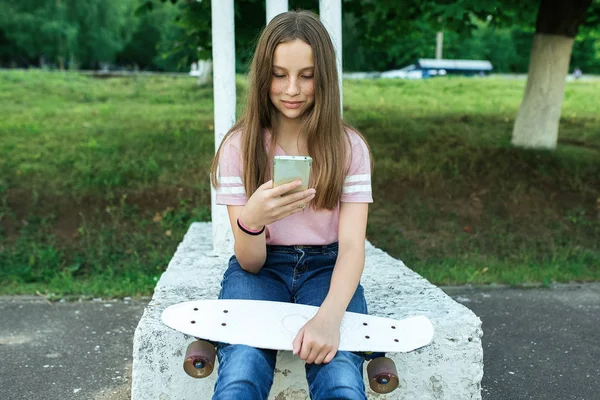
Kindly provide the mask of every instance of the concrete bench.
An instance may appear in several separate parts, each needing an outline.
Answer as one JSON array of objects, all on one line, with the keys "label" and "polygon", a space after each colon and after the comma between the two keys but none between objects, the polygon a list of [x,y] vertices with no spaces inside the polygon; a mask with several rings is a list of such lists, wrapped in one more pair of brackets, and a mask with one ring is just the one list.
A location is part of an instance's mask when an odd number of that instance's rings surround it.
[{"label": "concrete bench", "polygon": [[[473,312],[453,300],[442,291],[406,267],[403,263],[367,242],[365,271],[361,282],[364,287],[370,314],[400,319],[414,315],[424,315],[431,319],[436,331],[433,344],[409,354],[390,354],[399,371],[400,387],[390,394],[378,395],[368,390],[368,399],[443,399],[452,400],[481,399],[481,381],[483,374],[483,358],[481,321]],[[219,284],[229,256],[214,254],[212,248],[212,232],[210,223],[193,223],[179,246],[167,269],[158,282],[153,296],[136,329],[133,349],[132,400],[166,400],[211,399],[218,365],[212,375],[204,379],[193,379],[183,372],[183,358],[187,346],[193,339],[173,330],[162,324],[160,317],[165,308],[175,303],[197,299],[214,299],[218,297]],[[274,382],[269,399],[280,400],[309,399],[303,361],[288,352],[279,352]],[[368,389],[365,367],[365,384]]]}]

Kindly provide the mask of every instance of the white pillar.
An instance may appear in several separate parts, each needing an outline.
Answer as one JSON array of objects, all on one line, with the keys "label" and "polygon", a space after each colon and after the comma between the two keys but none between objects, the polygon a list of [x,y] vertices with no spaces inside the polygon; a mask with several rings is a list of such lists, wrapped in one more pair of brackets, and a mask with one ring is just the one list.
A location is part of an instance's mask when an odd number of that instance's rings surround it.
[{"label": "white pillar", "polygon": [[267,24],[277,15],[284,12],[287,12],[289,8],[288,0],[266,0],[266,22]]},{"label": "white pillar", "polygon": [[443,44],[443,31],[438,31],[436,37],[436,47],[435,58],[439,60],[443,58],[442,54]]},{"label": "white pillar", "polygon": [[[219,146],[223,137],[235,122],[236,102],[235,70],[234,15],[234,0],[211,0],[212,39],[213,76],[214,98],[214,121],[215,151]],[[211,188],[212,205],[211,209],[213,242],[213,250],[217,253],[228,251],[233,248],[233,240],[226,206],[216,206],[214,189]]]},{"label": "white pillar", "polygon": [[338,75],[340,91],[340,102],[341,110],[343,110],[342,63],[342,0],[319,0],[319,12],[321,21],[327,29],[333,42],[336,54]]}]

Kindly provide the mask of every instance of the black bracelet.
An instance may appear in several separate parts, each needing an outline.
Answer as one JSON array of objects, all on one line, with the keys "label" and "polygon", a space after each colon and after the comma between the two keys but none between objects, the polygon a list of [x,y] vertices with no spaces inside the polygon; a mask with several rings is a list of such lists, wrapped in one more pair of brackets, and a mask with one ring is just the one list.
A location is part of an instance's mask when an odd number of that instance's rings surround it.
[{"label": "black bracelet", "polygon": [[264,226],[258,231],[254,231],[250,230],[243,225],[238,218],[237,220],[237,224],[240,230],[249,235],[256,236],[257,236],[263,233],[265,229],[265,226]]}]

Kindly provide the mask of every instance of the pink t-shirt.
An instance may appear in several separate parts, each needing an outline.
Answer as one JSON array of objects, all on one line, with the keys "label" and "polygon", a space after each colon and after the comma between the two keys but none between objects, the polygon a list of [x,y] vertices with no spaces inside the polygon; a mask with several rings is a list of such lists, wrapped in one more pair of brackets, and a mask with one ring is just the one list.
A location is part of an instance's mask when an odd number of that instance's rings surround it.
[{"label": "pink t-shirt", "polygon": [[[324,245],[338,241],[339,205],[333,210],[320,210],[316,211],[310,207],[266,226],[265,232],[267,245]],[[218,175],[219,187],[216,194],[216,203],[222,205],[245,205],[248,199],[245,192],[243,181],[241,150],[241,133],[239,132],[230,136],[223,145],[220,153]],[[341,202],[372,203],[371,176],[369,155],[366,144],[355,132],[349,130],[348,134],[352,148],[352,158],[344,180]],[[276,144],[275,155],[287,155],[280,146]],[[271,136],[267,130],[265,136],[265,147],[269,148]]]}]

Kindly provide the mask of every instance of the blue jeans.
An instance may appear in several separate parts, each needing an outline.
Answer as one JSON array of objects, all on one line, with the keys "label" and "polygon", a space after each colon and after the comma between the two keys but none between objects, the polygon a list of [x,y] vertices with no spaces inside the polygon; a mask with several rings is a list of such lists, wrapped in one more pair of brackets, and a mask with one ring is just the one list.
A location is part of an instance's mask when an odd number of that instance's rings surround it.
[{"label": "blue jeans", "polygon": [[[338,249],[337,243],[321,246],[267,246],[267,256],[265,264],[257,275],[243,271],[234,255],[230,260],[221,284],[220,299],[237,299],[278,301],[320,306],[327,296]],[[219,365],[213,400],[259,400],[267,399],[273,380],[277,351],[260,349],[241,345],[218,344],[217,351]],[[325,364],[306,364],[305,368],[311,399],[315,400],[336,399],[366,400],[362,371],[364,358],[360,355],[350,352],[338,351],[332,362]],[[362,286],[359,285],[347,308],[348,311],[366,314],[367,308]]]}]

